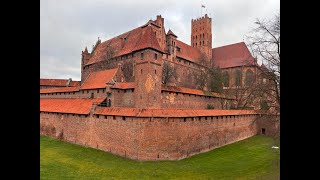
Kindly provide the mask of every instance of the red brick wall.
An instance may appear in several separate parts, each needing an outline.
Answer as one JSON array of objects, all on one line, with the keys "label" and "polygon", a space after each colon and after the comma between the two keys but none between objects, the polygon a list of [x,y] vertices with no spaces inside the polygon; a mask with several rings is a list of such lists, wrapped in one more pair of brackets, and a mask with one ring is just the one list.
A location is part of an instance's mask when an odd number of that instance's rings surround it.
[{"label": "red brick wall", "polygon": [[177,160],[231,143],[253,136],[257,133],[256,125],[254,121],[256,115],[244,115],[216,117],[187,118],[147,118],[125,117],[125,121],[121,116],[108,116],[105,120],[105,116],[93,117],[83,117],[68,115],[57,114],[51,113],[49,114],[41,112],[40,115],[40,133],[49,136],[69,142],[103,150],[115,154],[133,159],[142,160]]},{"label": "red brick wall", "polygon": [[[221,107],[221,102],[220,98],[210,97],[206,96],[192,95],[173,92],[167,92],[165,91],[161,93],[161,107],[164,108],[185,108],[194,109],[192,108],[199,109],[206,109],[209,103],[211,105],[216,109],[225,109]],[[230,100],[226,100],[229,104],[228,109],[231,103],[231,101]]]}]

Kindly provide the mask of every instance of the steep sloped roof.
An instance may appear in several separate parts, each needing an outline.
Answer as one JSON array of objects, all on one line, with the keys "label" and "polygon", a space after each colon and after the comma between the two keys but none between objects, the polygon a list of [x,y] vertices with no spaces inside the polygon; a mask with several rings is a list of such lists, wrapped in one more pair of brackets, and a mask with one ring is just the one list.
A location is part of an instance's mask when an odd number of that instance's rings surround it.
[{"label": "steep sloped roof", "polygon": [[92,103],[100,103],[105,99],[103,98],[88,99],[84,98],[73,98],[65,99],[59,98],[55,99],[51,98],[40,98],[40,112],[54,112],[65,113],[84,114],[89,114],[91,109]]},{"label": "steep sloped roof", "polygon": [[93,114],[108,115],[122,116],[139,117],[189,117],[214,116],[235,115],[259,114],[258,112],[251,110],[218,110],[196,109],[149,109],[127,108],[113,108],[97,107],[95,113]]},{"label": "steep sloped roof", "polygon": [[[69,79],[48,79],[40,78],[40,85],[45,86],[59,86],[64,87],[62,86],[67,86],[68,80]],[[80,86],[80,81],[71,81],[69,85],[70,86]]]},{"label": "steep sloped roof", "polygon": [[225,68],[242,66],[255,65],[256,63],[249,50],[244,42],[239,42],[241,43],[237,43],[224,46],[215,48],[212,49],[212,54],[213,62],[218,66],[221,68]]},{"label": "steep sloped roof", "polygon": [[176,46],[180,48],[180,53],[178,50],[176,53],[177,56],[182,58],[185,59],[189,60],[193,62],[197,62],[199,59],[201,54],[199,49],[195,47],[193,47],[189,45],[182,42],[183,41],[176,40]]},{"label": "steep sloped roof", "polygon": [[169,28],[169,32],[168,30],[167,35],[172,35],[176,37],[177,39],[177,37]]},{"label": "steep sloped roof", "polygon": [[80,89],[91,89],[104,88],[106,87],[106,83],[110,82],[115,76],[117,72],[118,68],[113,68],[115,69],[111,69],[100,71],[98,71],[90,73],[88,77],[81,86]]},{"label": "steep sloped roof", "polygon": [[122,34],[118,36],[106,41],[99,44],[94,51],[94,52],[92,56],[89,60],[87,64],[87,65],[92,64],[99,62],[103,60],[108,48],[110,48],[114,49],[114,57],[119,56],[130,53],[137,50],[148,48],[150,48],[163,52],[156,38],[156,36],[152,29],[151,24],[150,22],[149,24],[142,26]]}]

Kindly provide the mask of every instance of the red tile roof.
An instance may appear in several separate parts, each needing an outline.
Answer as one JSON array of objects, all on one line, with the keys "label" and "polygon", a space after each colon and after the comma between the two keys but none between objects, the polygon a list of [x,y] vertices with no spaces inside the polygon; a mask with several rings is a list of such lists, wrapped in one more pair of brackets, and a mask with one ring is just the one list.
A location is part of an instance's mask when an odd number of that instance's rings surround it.
[{"label": "red tile roof", "polygon": [[139,117],[189,117],[210,116],[214,116],[233,115],[257,114],[259,114],[258,112],[251,110],[218,110],[196,109],[149,109],[127,108],[115,108],[97,107],[95,112],[94,113],[94,114],[107,115],[124,116]]},{"label": "red tile roof", "polygon": [[41,98],[40,101],[40,112],[54,112],[65,113],[84,114],[89,114],[91,109],[92,103],[100,103],[105,99],[103,98],[89,99],[81,98],[67,99],[63,99]]},{"label": "red tile roof", "polygon": [[152,29],[152,27],[147,25],[148,26],[141,26],[128,32],[122,34],[118,36],[106,41],[99,44],[94,51],[93,55],[89,60],[87,64],[87,65],[96,63],[102,61],[108,46],[113,47],[115,50],[114,58],[115,57],[130,53],[137,50],[148,48],[152,48],[154,49],[162,52],[162,51],[154,33]]},{"label": "red tile roof", "polygon": [[212,54],[213,62],[218,66],[221,68],[225,68],[250,65],[254,65],[257,63],[256,62],[252,56],[245,43],[243,42],[239,42],[241,43],[232,44],[220,47],[214,48],[212,50]]},{"label": "red tile roof", "polygon": [[117,89],[134,89],[136,87],[136,83],[134,82],[117,82],[110,88]]},{"label": "red tile roof", "polygon": [[169,86],[162,85],[162,86],[161,90],[164,91],[177,92],[189,94],[200,95],[205,96],[222,97],[223,99],[223,95],[218,93],[212,92],[205,92],[201,90],[195,89],[185,88],[183,87]]},{"label": "red tile roof", "polygon": [[79,85],[78,87],[68,87],[56,88],[40,89],[40,94],[49,93],[64,92],[74,92],[79,91],[80,87],[79,89]]},{"label": "red tile roof", "polygon": [[189,60],[193,62],[197,62],[199,59],[201,55],[200,50],[198,48],[194,47],[193,47],[178,40],[176,40],[176,46],[180,48],[180,53],[178,50],[176,53],[177,56],[182,58],[185,59]]},{"label": "red tile roof", "polygon": [[81,89],[93,89],[104,88],[106,87],[106,83],[110,82],[115,75],[116,75],[118,68],[114,68],[116,69],[111,69],[100,71],[90,73],[88,77],[84,82],[80,88]]},{"label": "red tile roof", "polygon": [[[66,87],[68,82],[68,79],[46,79],[40,78],[40,85],[45,86],[57,86]],[[80,86],[80,81],[70,81],[72,82],[68,85],[71,86]]]}]

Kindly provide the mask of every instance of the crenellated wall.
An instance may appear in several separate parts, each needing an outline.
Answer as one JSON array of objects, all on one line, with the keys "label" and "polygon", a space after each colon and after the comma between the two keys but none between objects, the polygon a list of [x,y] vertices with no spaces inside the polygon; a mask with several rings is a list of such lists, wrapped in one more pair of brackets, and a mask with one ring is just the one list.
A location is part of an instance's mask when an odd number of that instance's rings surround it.
[{"label": "crenellated wall", "polygon": [[161,118],[151,117],[135,117],[94,115],[78,115],[55,113],[50,113],[40,112],[40,133],[51,137],[60,139],[64,141],[91,147],[132,159],[139,160],[178,160],[231,143],[253,136],[257,134],[257,126],[254,120],[260,115],[238,115],[224,116],[192,117]]}]

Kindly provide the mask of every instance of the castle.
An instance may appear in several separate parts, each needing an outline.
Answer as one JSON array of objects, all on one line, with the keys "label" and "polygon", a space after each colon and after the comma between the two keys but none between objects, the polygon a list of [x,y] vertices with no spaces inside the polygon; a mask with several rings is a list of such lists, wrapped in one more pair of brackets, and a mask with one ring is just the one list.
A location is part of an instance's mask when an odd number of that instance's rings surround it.
[{"label": "castle", "polygon": [[244,42],[238,43],[212,49],[212,19],[206,15],[202,17],[191,21],[191,45],[181,42],[172,30],[165,31],[164,19],[159,14],[155,20],[149,20],[146,24],[103,42],[99,39],[89,54],[87,47],[82,53],[81,64],[81,81],[50,79],[40,79],[40,133],[49,136],[70,142],[99,149],[133,159],[140,160],[162,160],[166,159],[175,160],[184,158],[253,136],[262,131],[266,134],[266,125],[260,126],[256,120],[262,114],[252,109],[242,110],[229,110],[235,102],[234,97],[211,91],[207,82],[198,83],[208,77],[204,72],[213,67],[218,67],[222,70],[224,78],[223,89],[235,89],[252,85],[257,81],[261,81],[256,60],[252,56]]}]

